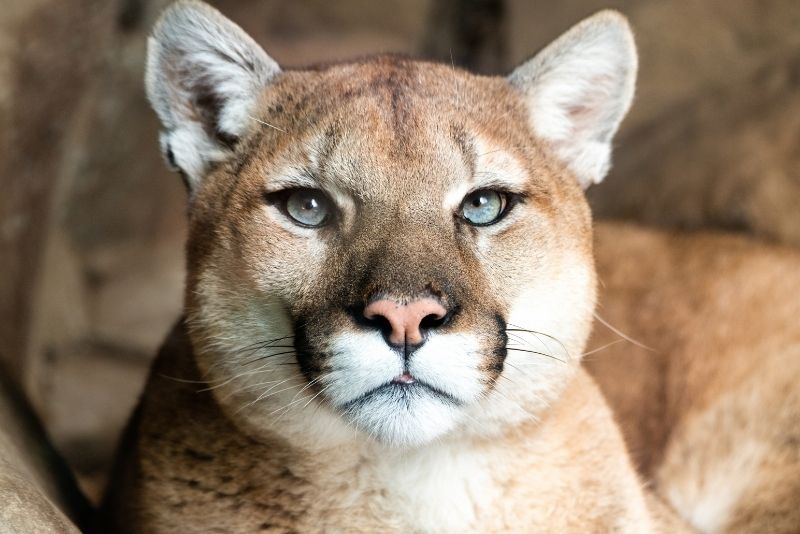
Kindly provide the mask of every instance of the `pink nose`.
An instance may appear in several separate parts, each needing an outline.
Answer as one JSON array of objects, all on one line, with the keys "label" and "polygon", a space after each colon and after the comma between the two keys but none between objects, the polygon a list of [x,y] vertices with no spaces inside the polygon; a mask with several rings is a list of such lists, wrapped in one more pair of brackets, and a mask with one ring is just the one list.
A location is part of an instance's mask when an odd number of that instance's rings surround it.
[{"label": "pink nose", "polygon": [[431,298],[423,298],[406,304],[401,304],[393,300],[383,299],[372,302],[364,310],[364,316],[370,320],[377,320],[381,318],[387,322],[390,328],[389,342],[394,345],[419,345],[424,341],[421,329],[424,321],[438,321],[445,318],[447,311],[439,302]]}]

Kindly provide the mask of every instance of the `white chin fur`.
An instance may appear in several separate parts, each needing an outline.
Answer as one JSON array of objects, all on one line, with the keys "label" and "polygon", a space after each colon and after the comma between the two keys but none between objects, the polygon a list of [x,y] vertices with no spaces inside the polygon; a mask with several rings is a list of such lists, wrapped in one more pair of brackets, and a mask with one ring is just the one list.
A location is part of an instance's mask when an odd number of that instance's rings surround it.
[{"label": "white chin fur", "polygon": [[419,382],[409,387],[385,386],[404,371],[402,357],[395,351],[389,348],[378,332],[341,334],[334,342],[330,363],[331,371],[322,379],[327,397],[340,411],[345,419],[374,440],[390,446],[417,446],[431,441],[450,431],[463,417],[464,405],[477,401],[482,391],[481,376],[477,368],[480,361],[477,342],[473,336],[458,334],[432,334],[427,342],[415,352],[408,365],[408,370]]},{"label": "white chin fur", "polygon": [[366,399],[345,409],[344,416],[358,428],[376,441],[385,445],[396,447],[413,447],[426,444],[445,434],[455,426],[459,418],[460,409],[449,401],[440,398],[423,387],[414,385],[409,388],[401,388],[397,386],[390,386],[371,395]]}]

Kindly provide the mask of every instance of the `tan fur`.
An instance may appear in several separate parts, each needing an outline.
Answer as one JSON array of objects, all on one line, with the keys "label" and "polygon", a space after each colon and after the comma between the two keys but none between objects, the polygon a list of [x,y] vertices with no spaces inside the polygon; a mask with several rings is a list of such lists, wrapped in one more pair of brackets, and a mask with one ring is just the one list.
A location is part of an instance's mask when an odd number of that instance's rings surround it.
[{"label": "tan fur", "polygon": [[[601,290],[599,315],[615,327],[654,350],[648,350],[629,343],[617,344],[584,360],[616,411],[635,462],[661,495],[702,532],[796,532],[800,526],[800,342],[800,252],[794,249],[757,244],[741,237],[712,234],[678,236],[619,225],[597,225],[595,250]],[[620,340],[616,334],[598,323],[589,350]]]},{"label": "tan fur", "polygon": [[[109,522],[117,531],[432,532],[678,532],[686,528],[661,499],[666,499],[699,527],[716,518],[752,523],[769,505],[740,514],[706,487],[713,476],[725,483],[726,467],[747,471],[731,503],[774,481],[760,463],[773,451],[757,433],[745,448],[734,442],[753,423],[725,419],[749,401],[736,388],[754,367],[753,351],[774,349],[752,336],[734,357],[739,373],[719,375],[713,366],[697,365],[695,374],[660,363],[619,384],[601,373],[646,476],[655,473],[657,495],[638,478],[605,400],[580,364],[591,326],[596,292],[591,218],[580,186],[601,180],[609,161],[610,139],[630,101],[636,64],[631,35],[621,16],[604,12],[577,26],[508,79],[480,77],[449,67],[387,56],[284,73],[237,28],[203,4],[184,3],[166,15],[153,34],[147,92],[165,127],[161,142],[170,160],[187,174],[191,197],[185,318],[159,356],[127,439],[107,504]],[[430,326],[425,343],[411,352],[389,347],[376,324],[364,321],[363,307],[377,298],[403,303],[419,298],[435,299],[452,313],[450,320]],[[698,331],[706,350],[727,349],[725,305],[706,285],[691,286],[687,275],[680,297],[692,304],[677,327]],[[284,196],[299,187],[323,191],[334,210],[327,226],[312,229],[292,222]],[[514,202],[506,217],[489,226],[468,225],[460,209],[468,193],[486,189],[505,191]],[[684,260],[678,242],[599,233],[600,266],[607,270],[609,247],[618,239],[648,243],[639,253]],[[647,409],[663,397],[620,398],[629,387],[645,393],[664,380],[695,392],[664,413]],[[648,284],[673,266],[649,261],[619,264],[622,288]],[[683,300],[659,299],[651,310],[620,298],[625,313],[645,317],[649,325],[670,325],[662,316]],[[725,440],[713,441],[701,429],[713,423],[730,430]],[[678,417],[692,403],[710,408],[685,421]],[[401,373],[412,373],[419,382],[412,390],[396,384]],[[776,400],[787,394],[768,376]],[[772,319],[751,331],[760,334],[777,323]]]}]

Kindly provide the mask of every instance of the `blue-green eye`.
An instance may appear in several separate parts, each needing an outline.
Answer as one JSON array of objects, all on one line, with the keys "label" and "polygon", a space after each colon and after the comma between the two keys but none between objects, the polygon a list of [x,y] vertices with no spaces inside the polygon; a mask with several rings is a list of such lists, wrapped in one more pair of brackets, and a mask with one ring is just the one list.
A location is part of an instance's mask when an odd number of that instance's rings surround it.
[{"label": "blue-green eye", "polygon": [[483,189],[471,193],[465,197],[461,207],[461,216],[469,223],[476,226],[484,226],[492,224],[498,221],[504,213],[508,204],[508,195],[505,193],[488,189]]},{"label": "blue-green eye", "polygon": [[321,191],[312,189],[296,189],[291,191],[285,196],[284,203],[284,210],[293,221],[301,226],[310,227],[320,227],[326,224],[330,219],[332,214],[332,210],[330,202],[327,196]]}]

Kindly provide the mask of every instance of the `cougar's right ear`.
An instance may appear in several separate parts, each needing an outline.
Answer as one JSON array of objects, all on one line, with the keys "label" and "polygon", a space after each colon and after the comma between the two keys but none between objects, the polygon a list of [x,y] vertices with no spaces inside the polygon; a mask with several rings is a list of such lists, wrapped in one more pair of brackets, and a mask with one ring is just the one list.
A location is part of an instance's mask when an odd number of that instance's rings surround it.
[{"label": "cougar's right ear", "polygon": [[198,1],[179,1],[168,8],[162,15],[149,38],[145,82],[147,95],[163,126],[160,138],[162,150],[170,165],[183,172],[191,190],[196,187],[213,162],[221,161],[230,156],[232,147],[248,127],[259,93],[281,72],[277,63],[266,54],[262,48],[239,27],[210,6]]}]

